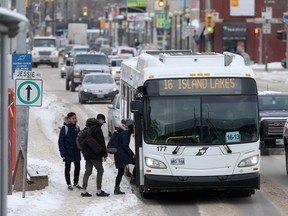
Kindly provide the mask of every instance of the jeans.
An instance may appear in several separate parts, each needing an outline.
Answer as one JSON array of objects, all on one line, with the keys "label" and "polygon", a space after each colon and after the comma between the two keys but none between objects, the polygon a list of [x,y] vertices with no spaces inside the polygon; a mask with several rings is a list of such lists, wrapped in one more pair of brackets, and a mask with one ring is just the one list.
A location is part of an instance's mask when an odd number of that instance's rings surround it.
[{"label": "jeans", "polygon": [[102,179],[104,171],[103,164],[102,166],[102,161],[94,160],[86,160],[85,168],[85,172],[83,178],[83,186],[82,184],[83,189],[87,189],[88,184],[88,180],[91,174],[92,174],[93,166],[96,168],[97,172],[97,176],[96,180],[97,190],[101,190],[102,186]]},{"label": "jeans", "polygon": [[[72,162],[65,162],[65,178],[67,185],[71,185],[70,175],[71,165]],[[80,171],[80,161],[78,162],[73,162],[75,167],[74,173],[74,177],[73,181],[74,184],[78,184]]]}]

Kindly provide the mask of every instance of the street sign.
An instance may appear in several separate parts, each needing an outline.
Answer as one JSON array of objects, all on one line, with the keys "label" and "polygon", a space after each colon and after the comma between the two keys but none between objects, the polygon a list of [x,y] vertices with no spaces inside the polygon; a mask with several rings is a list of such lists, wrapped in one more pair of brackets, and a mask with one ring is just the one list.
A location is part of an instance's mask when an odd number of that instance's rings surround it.
[{"label": "street sign", "polygon": [[14,74],[16,70],[28,71],[32,71],[32,55],[30,54],[21,54],[13,53],[12,56],[12,78],[14,78]]},{"label": "street sign", "polygon": [[262,29],[263,29],[262,33],[263,31],[263,34],[271,34],[271,24],[269,23],[264,23]]},{"label": "street sign", "polygon": [[15,104],[17,106],[42,106],[42,92],[43,80],[36,80],[20,79],[16,79],[15,82],[15,89],[16,89],[15,93],[16,97]]},{"label": "street sign", "polygon": [[288,12],[284,12],[283,15],[283,21],[287,23],[288,21]]},{"label": "street sign", "polygon": [[14,78],[17,79],[40,79],[42,78],[42,74],[39,72],[30,71],[20,70],[15,70]]}]

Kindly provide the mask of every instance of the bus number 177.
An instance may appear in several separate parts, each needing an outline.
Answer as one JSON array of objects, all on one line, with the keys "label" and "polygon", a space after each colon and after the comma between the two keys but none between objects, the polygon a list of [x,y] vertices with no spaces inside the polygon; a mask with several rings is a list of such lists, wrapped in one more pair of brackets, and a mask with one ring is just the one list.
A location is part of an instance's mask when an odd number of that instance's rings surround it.
[{"label": "bus number 177", "polygon": [[168,147],[164,146],[158,146],[157,149],[157,151],[166,151],[166,148]]}]

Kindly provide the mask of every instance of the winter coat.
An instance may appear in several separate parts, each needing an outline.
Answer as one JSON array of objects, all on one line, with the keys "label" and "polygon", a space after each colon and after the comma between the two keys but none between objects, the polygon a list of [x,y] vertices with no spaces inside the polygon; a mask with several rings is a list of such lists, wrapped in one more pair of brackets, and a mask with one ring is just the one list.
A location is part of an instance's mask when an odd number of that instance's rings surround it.
[{"label": "winter coat", "polygon": [[88,145],[86,145],[82,146],[82,152],[85,159],[86,160],[95,160],[102,161],[103,156],[104,157],[108,157],[107,150],[103,133],[101,127],[96,118],[96,121],[92,121],[88,122],[87,120],[86,125],[88,127],[90,127],[91,137],[92,137],[101,145],[102,149],[101,154],[96,154],[94,149],[95,149],[96,146],[91,146],[92,143],[89,142]]},{"label": "winter coat", "polygon": [[131,132],[125,128],[124,128],[120,126],[118,130],[119,135],[119,139],[117,149],[117,153],[114,154],[114,156],[116,168],[123,168],[127,165],[130,164],[134,164],[134,160],[135,161],[132,157],[134,154],[132,150],[131,150],[129,146],[131,134]]},{"label": "winter coat", "polygon": [[[76,139],[77,135],[80,130],[79,126],[78,125],[69,123],[66,117],[65,116],[64,123],[64,124],[61,129],[59,135],[58,141],[58,145],[61,157],[64,157],[66,162],[78,162],[81,160],[81,156],[80,151],[77,147],[76,143]],[[66,132],[65,126],[68,128],[67,133],[66,135]]]}]

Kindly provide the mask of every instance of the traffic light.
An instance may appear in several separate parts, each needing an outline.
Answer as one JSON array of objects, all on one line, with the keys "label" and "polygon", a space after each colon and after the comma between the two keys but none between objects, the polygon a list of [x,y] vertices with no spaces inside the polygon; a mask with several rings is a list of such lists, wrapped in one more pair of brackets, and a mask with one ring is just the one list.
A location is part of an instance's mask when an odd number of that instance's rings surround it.
[{"label": "traffic light", "polygon": [[286,40],[286,31],[282,30],[277,30],[276,34],[276,38],[280,40]]},{"label": "traffic light", "polygon": [[205,14],[205,18],[206,30],[207,34],[213,34],[214,32],[214,14],[212,13],[207,13]]},{"label": "traffic light", "polygon": [[257,38],[259,38],[260,32],[260,28],[255,28],[254,31],[254,36]]},{"label": "traffic light", "polygon": [[166,8],[166,0],[158,0],[158,7],[163,9]]},{"label": "traffic light", "polygon": [[83,6],[82,9],[82,14],[83,16],[87,16],[88,14],[88,7],[87,6]]}]

